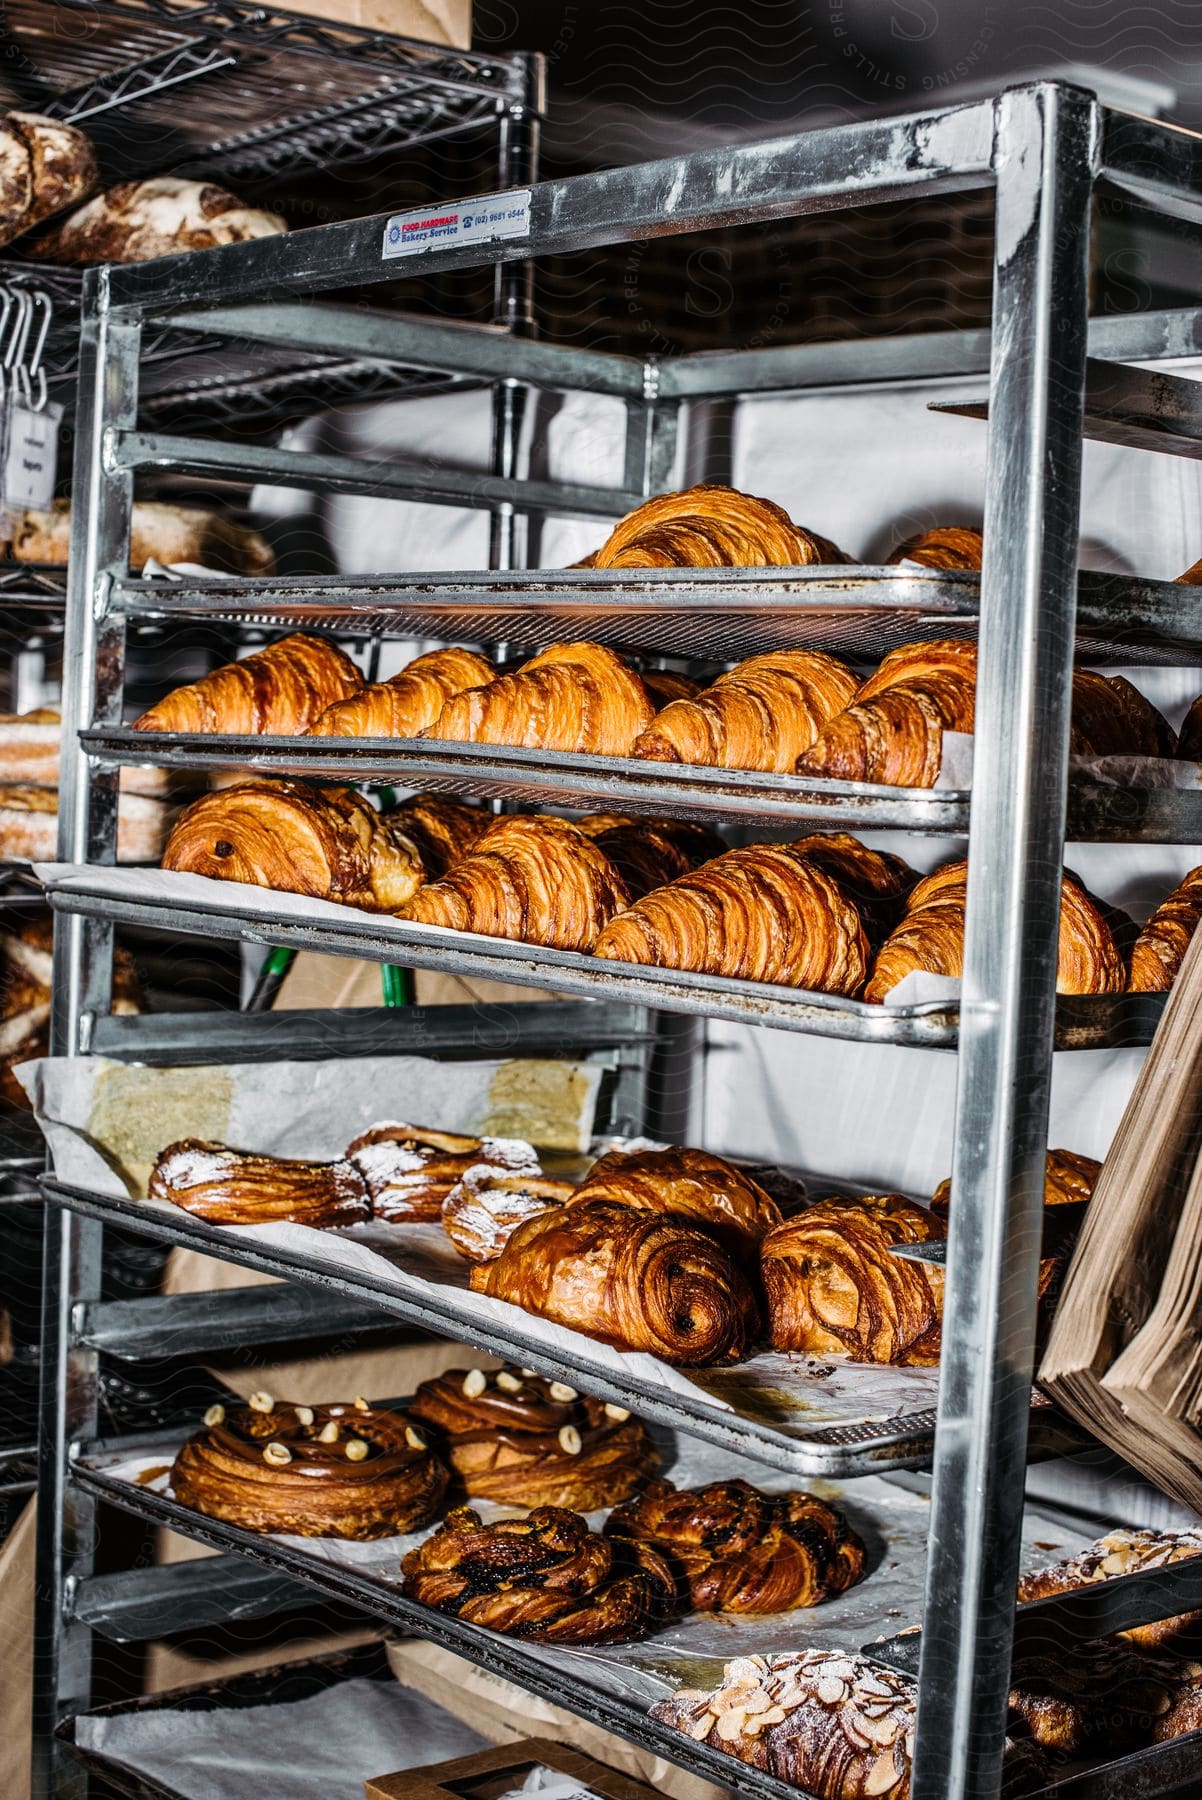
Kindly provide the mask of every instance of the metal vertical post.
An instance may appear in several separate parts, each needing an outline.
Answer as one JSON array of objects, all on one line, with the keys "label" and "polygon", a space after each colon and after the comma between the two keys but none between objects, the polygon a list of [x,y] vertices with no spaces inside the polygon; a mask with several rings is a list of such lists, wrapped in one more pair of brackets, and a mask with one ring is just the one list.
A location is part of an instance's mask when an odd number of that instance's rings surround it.
[{"label": "metal vertical post", "polygon": [[[498,183],[501,188],[530,185],[538,179],[540,119],[544,108],[544,67],[541,55],[531,54],[523,58],[525,95],[521,106],[510,105],[499,120]],[[521,476],[521,440],[528,399],[527,389],[507,379],[493,389],[492,473],[509,480]],[[493,322],[518,336],[534,336],[534,264],[510,262],[496,265]],[[497,506],[491,514],[489,567],[503,570],[527,565],[528,520],[507,503]]]},{"label": "metal vertical post", "polygon": [[[95,776],[78,743],[77,730],[95,722],[120,722],[124,676],[124,622],[104,618],[103,603],[109,577],[127,568],[132,475],[105,467],[105,433],[136,424],[140,326],[112,319],[107,304],[108,269],[100,269],[85,282],[77,404],[70,557],[65,617],[58,855],[67,861],[115,860],[118,772]],[[33,1725],[33,1800],[76,1800],[87,1791],[84,1774],[60,1754],[51,1734],[62,1715],[89,1705],[91,1673],[90,1631],[72,1621],[73,1590],[92,1565],[95,1529],[94,1506],[69,1480],[72,1446],[95,1431],[97,1420],[97,1354],[75,1342],[75,1319],[79,1304],[100,1297],[102,1227],[62,1209],[48,1206],[45,1217]],[[108,1010],[111,996],[112,926],[61,914],[56,919],[51,1053],[71,1056],[86,1053],[95,1016]]]},{"label": "metal vertical post", "polygon": [[1003,94],[995,105],[996,226],[991,381],[976,733],[951,1215],[931,1527],[912,1800],[992,1800],[1000,1786],[1023,1502],[1051,1069],[1075,609],[1091,194],[1097,159],[1098,109],[1090,94],[1042,83]]}]

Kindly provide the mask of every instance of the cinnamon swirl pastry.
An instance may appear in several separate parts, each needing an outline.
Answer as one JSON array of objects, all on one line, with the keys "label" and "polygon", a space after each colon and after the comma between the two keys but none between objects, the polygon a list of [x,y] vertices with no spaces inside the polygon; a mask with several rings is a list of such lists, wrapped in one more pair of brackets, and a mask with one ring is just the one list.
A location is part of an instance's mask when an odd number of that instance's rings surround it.
[{"label": "cinnamon swirl pastry", "polygon": [[[1100,1582],[1169,1565],[1202,1554],[1202,1530],[1163,1531],[1147,1528],[1119,1528],[1105,1535],[1087,1549],[1045,1569],[1021,1576],[1017,1598],[1023,1603],[1046,1598]],[[1135,1644],[1152,1648],[1166,1643],[1202,1619],[1202,1613],[1194,1612],[1132,1628],[1116,1635]]]},{"label": "cinnamon swirl pastry", "polygon": [[297,781],[250,782],[208,793],[185,809],[170,835],[162,859],[162,867],[380,911],[397,911],[417,891],[425,877],[420,852],[401,826],[349,789],[316,788]]},{"label": "cinnamon swirl pastry", "polygon": [[641,1211],[610,1202],[560,1207],[524,1222],[513,1232],[497,1260],[472,1268],[471,1287],[624,1349],[650,1352],[673,1364],[698,1365],[738,1359],[755,1338],[759,1325],[757,1300],[748,1280],[714,1238],[683,1217]]},{"label": "cinnamon swirl pastry", "polygon": [[962,526],[938,526],[916,533],[895,547],[886,560],[887,564],[894,565],[906,561],[937,568],[980,570],[983,558],[983,537],[979,529]]},{"label": "cinnamon swirl pastry", "polygon": [[350,1226],[366,1222],[372,1214],[369,1194],[361,1174],[351,1161],[317,1162],[286,1159],[237,1150],[221,1144],[187,1138],[167,1147],[157,1157],[148,1186],[149,1200],[170,1202],[212,1224],[237,1225],[288,1222],[323,1228]]},{"label": "cinnamon swirl pastry", "polygon": [[437,720],[446,702],[459,693],[492,682],[496,672],[491,662],[474,652],[453,647],[440,649],[418,657],[390,679],[373,683],[326,708],[309,728],[309,735],[359,738],[414,737]]},{"label": "cinnamon swirl pastry", "polygon": [[550,751],[625,756],[654,715],[654,706],[640,677],[611,649],[590,641],[546,648],[512,673],[498,675],[486,685],[470,688],[449,699],[435,721],[420,735],[442,740],[502,744]]},{"label": "cinnamon swirl pastry", "polygon": [[952,639],[901,646],[887,655],[874,675],[860,686],[851,703],[830,720],[795,761],[796,772],[832,779],[912,787],[933,787],[942,765],[944,731],[970,732],[974,729],[977,658],[976,645]]},{"label": "cinnamon swirl pastry", "polygon": [[481,1163],[467,1169],[443,1200],[440,1215],[443,1228],[458,1252],[471,1263],[494,1261],[519,1225],[566,1202],[576,1190],[573,1183],[529,1174],[500,1172],[495,1164]]},{"label": "cinnamon swirl pastry", "polygon": [[372,1217],[394,1223],[438,1221],[445,1198],[470,1168],[485,1163],[494,1175],[509,1170],[538,1175],[540,1166],[534,1147],[523,1140],[473,1137],[402,1123],[378,1123],[352,1140],[344,1154],[362,1179],[370,1199]]},{"label": "cinnamon swirl pastry", "polygon": [[767,1294],[771,1340],[774,1350],[848,1356],[852,1361],[923,1366],[939,1362],[944,1269],[892,1256],[891,1245],[927,1242],[946,1237],[945,1221],[900,1196],[886,1195],[819,1200],[766,1236],[761,1247],[761,1274]]},{"label": "cinnamon swirl pastry", "polygon": [[427,1448],[424,1437],[400,1414],[371,1407],[367,1402],[302,1407],[276,1401],[267,1393],[253,1395],[246,1406],[210,1407],[204,1428],[181,1446],[171,1473],[174,1499],[206,1515],[257,1532],[368,1540],[402,1534],[429,1523],[436,1515],[448,1482],[448,1471]]},{"label": "cinnamon swirl pastry", "polygon": [[860,683],[851,668],[822,652],[785,650],[748,658],[694,698],[677,701],[660,712],[634,744],[633,755],[640,759],[779,773],[790,772],[831,719],[850,703]]},{"label": "cinnamon swirl pastry", "polygon": [[569,1385],[513,1368],[494,1371],[454,1369],[420,1384],[407,1410],[452,1471],[453,1493],[507,1505],[564,1507],[583,1513],[624,1500],[659,1467],[659,1457],[643,1426],[622,1408],[579,1395]]},{"label": "cinnamon swirl pastry", "polygon": [[576,824],[614,864],[632,900],[636,900],[722,854],[727,847],[721,839],[706,827],[688,822],[656,819],[639,820],[601,813],[580,819]]},{"label": "cinnamon swirl pastry", "polygon": [[201,679],[176,690],[135,720],[135,729],[179,734],[215,732],[242,735],[304,735],[328,707],[359,692],[364,684],[358,668],[335,643],[305,634],[293,634],[239,661],[224,665]]},{"label": "cinnamon swirl pastry", "polygon": [[647,1545],[595,1535],[578,1514],[555,1506],[538,1506],[525,1519],[503,1519],[487,1526],[467,1507],[452,1512],[440,1530],[405,1556],[403,1593],[409,1598],[478,1626],[543,1643],[588,1645],[628,1642],[646,1635],[670,1614],[673,1596],[673,1578],[662,1558]]},{"label": "cinnamon swirl pastry", "polygon": [[596,1162],[583,1183],[568,1198],[569,1207],[604,1202],[642,1210],[683,1215],[718,1239],[736,1260],[756,1256],[761,1239],[782,1221],[779,1207],[752,1178],[717,1155],[691,1148],[671,1148],[659,1150],[611,1151]]},{"label": "cinnamon swirl pastry", "polygon": [[717,484],[704,484],[652,498],[620,520],[602,547],[587,560],[594,567],[804,566],[819,563],[846,563],[849,559],[829,541],[794,524],[785,511],[772,502]]},{"label": "cinnamon swirl pastry", "polygon": [[606,1533],[651,1543],[667,1560],[692,1611],[773,1614],[814,1606],[855,1584],[864,1573],[865,1548],[838,1511],[803,1491],[767,1495],[741,1479],[714,1482],[696,1490],[677,1490],[669,1480],[652,1481],[636,1498],[615,1509],[605,1524]]},{"label": "cinnamon swirl pastry", "polygon": [[1202,871],[1202,867],[1191,871],[1156,909],[1140,931],[1131,953],[1129,988],[1131,992],[1166,992],[1172,987],[1202,915]]}]

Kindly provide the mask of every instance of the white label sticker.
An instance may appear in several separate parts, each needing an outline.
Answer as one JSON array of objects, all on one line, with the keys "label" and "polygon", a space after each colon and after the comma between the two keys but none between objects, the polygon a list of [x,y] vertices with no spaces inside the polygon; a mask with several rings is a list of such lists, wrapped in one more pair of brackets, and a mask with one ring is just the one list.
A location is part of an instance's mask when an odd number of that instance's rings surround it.
[{"label": "white label sticker", "polygon": [[8,418],[8,438],[4,463],[3,500],[9,508],[49,509],[54,499],[59,424],[62,414],[61,404],[53,403],[41,411],[17,405],[10,408]]},{"label": "white label sticker", "polygon": [[500,194],[415,210],[390,217],[385,228],[382,254],[384,259],[400,257],[450,245],[476,243],[529,235],[531,189],[520,189]]}]

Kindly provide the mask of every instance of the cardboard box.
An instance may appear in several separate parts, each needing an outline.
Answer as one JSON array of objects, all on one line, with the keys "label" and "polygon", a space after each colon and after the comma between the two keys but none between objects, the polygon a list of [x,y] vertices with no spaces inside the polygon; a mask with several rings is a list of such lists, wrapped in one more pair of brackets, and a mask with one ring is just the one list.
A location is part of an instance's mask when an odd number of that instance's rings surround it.
[{"label": "cardboard box", "polygon": [[659,1800],[655,1790],[577,1752],[546,1739],[532,1738],[453,1760],[375,1778],[364,1783],[366,1800],[494,1800],[520,1787],[532,1768],[541,1766],[569,1777],[575,1784],[606,1800]]},{"label": "cardboard box", "polygon": [[471,42],[472,12],[471,0],[296,0],[282,9],[371,30],[462,49],[469,49]]}]

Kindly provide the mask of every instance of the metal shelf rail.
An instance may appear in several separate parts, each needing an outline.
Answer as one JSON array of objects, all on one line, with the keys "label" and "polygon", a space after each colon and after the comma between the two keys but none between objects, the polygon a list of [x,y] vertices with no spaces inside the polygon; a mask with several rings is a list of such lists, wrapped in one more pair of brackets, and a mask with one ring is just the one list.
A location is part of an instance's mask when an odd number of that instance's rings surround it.
[{"label": "metal shelf rail", "polygon": [[[422,322],[386,324],[303,304],[312,294],[389,279],[383,216],[206,254],[95,272],[86,288],[67,640],[60,857],[73,865],[112,863],[125,626],[143,611],[212,611],[283,628],[301,611],[313,623],[409,636],[426,603],[406,576],[305,596],[256,582],[165,595],[123,577],[135,470],[163,466],[266,475],[296,485],[483,505],[494,510],[494,567],[520,563],[522,511],[603,515],[669,483],[679,409],[698,397],[805,388],[988,374],[989,438],[983,576],[962,591],[981,643],[976,761],[970,806],[968,918],[957,1050],[957,1133],[912,1794],[915,1800],[993,1800],[999,1789],[1029,1422],[1068,769],[1070,673],[1078,621],[1077,542],[1088,354],[1122,364],[1122,409],[1146,425],[1158,394],[1171,413],[1173,451],[1198,454],[1197,422],[1175,384],[1128,364],[1197,354],[1202,332],[1196,313],[1087,322],[1090,201],[1098,181],[1118,187],[1154,210],[1202,215],[1202,138],[1105,109],[1082,89],[1041,81],[983,101],[535,185],[500,197],[496,211],[519,219],[517,236],[430,245],[420,258],[423,273],[517,263],[590,246],[971,187],[996,191],[993,332],[685,358],[662,366],[475,334],[473,369],[516,403],[525,387],[597,389],[625,400],[628,424],[625,478],[611,493],[523,481],[512,403],[497,409],[502,446],[492,479],[433,483],[421,468],[271,452],[138,430],[139,350],[144,329],[229,330],[249,340],[321,346],[331,332],[367,357],[417,354]],[[95,1347],[84,1339],[93,1312],[102,1228],[86,1196],[50,1188],[39,1577],[38,1795],[76,1793],[52,1762],[52,1733],[59,1717],[88,1703],[88,1624],[74,1603],[88,1574],[96,1482],[74,1476],[80,1448],[96,1436]],[[101,893],[60,889],[54,1043],[59,1054],[84,1055],[106,1029],[118,888]],[[1176,1612],[1178,1575],[1112,1584],[1123,1624]],[[1149,656],[1186,659],[1199,634],[1189,591],[1172,602],[1179,630],[1135,612]],[[752,579],[792,630],[847,608],[845,596],[799,605],[793,570]],[[1141,1755],[1140,1792],[1202,1773],[1202,1737]],[[630,1719],[611,1721],[686,1766],[700,1766],[697,1748]],[[770,1790],[764,1777],[732,1760],[705,1769],[749,1796]],[[234,896],[222,909],[225,929],[253,939],[263,926]],[[462,369],[465,332],[427,349],[429,366]],[[529,580],[491,581],[501,605],[524,605]],[[497,947],[537,971],[556,962],[533,947]],[[510,637],[536,642],[547,614],[534,608]],[[460,1648],[502,1665],[510,1647],[471,1640]],[[1115,593],[1107,617],[1121,636],[1131,594]],[[1082,588],[1080,648],[1098,624]],[[1102,1770],[1080,1791],[1117,1792]],[[610,641],[630,642],[619,606]],[[693,649],[677,622],[674,654]],[[461,595],[480,578],[449,578]]]}]

